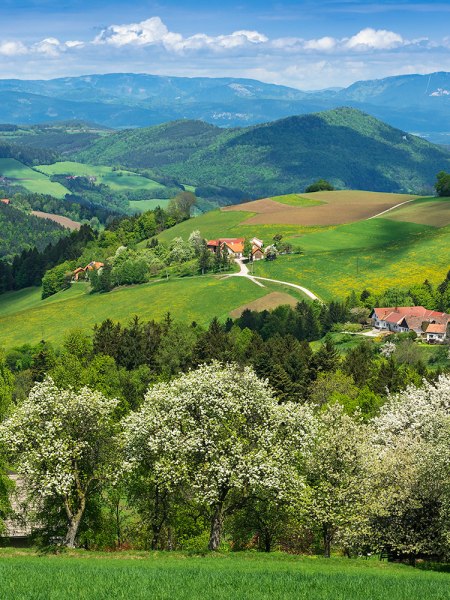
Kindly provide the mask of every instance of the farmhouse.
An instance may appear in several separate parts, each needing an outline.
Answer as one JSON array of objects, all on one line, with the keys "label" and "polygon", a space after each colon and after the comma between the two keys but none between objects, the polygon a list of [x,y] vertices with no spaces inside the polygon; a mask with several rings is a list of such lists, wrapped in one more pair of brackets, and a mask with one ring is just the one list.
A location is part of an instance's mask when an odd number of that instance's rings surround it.
[{"label": "farmhouse", "polygon": [[[207,243],[207,248],[214,253],[216,253],[218,248],[226,251],[234,258],[243,258],[245,238],[219,238],[215,240],[209,240]],[[250,240],[251,250],[251,260],[259,260],[264,258],[263,241],[255,237]]]},{"label": "farmhouse", "polygon": [[450,321],[450,315],[445,313],[426,309],[421,306],[415,306],[413,307],[396,307],[374,308],[370,316],[373,322],[374,327],[378,329],[398,333],[402,333],[414,331],[418,336],[425,337],[428,342],[443,342],[447,337],[447,328]]},{"label": "farmhouse", "polygon": [[79,267],[73,271],[72,276],[73,281],[77,281],[81,278],[84,278],[85,275],[88,271],[99,270],[104,266],[104,263],[96,261],[91,261],[86,267],[82,268],[83,267]]},{"label": "farmhouse", "polygon": [[10,203],[10,199],[4,198],[2,199],[0,199],[0,202],[4,204],[9,205]]},{"label": "farmhouse", "polygon": [[229,255],[235,258],[242,258],[243,255],[245,239],[243,238],[220,238],[216,240],[209,240],[207,243],[207,248],[215,254],[219,248],[223,251],[227,251]]}]

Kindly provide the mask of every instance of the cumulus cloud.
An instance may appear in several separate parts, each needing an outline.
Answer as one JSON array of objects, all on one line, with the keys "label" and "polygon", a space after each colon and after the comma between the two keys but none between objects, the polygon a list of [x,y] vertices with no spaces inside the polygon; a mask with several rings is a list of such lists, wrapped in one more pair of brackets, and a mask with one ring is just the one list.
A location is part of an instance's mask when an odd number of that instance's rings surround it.
[{"label": "cumulus cloud", "polygon": [[406,43],[402,37],[402,36],[394,32],[386,30],[377,30],[370,28],[365,28],[355,35],[346,41],[345,46],[350,49],[367,49],[382,50],[391,49]]},{"label": "cumulus cloud", "polygon": [[185,38],[179,33],[171,32],[159,17],[153,17],[139,23],[119,25],[111,25],[105,29],[93,40],[93,44],[108,44],[120,47],[127,45],[144,46],[161,45],[170,51],[196,50],[205,48],[216,49],[229,49],[251,44],[258,44],[268,42],[268,37],[256,31],[240,30],[227,35],[211,36],[201,33]]},{"label": "cumulus cloud", "polygon": [[2,64],[2,76],[39,76],[66,75],[70,69],[70,73],[80,75],[97,70],[101,72],[127,70],[148,72],[149,68],[154,74],[254,77],[273,82],[309,89],[331,85],[345,85],[359,78],[376,78],[402,72],[430,72],[434,70],[450,70],[450,37],[439,41],[426,38],[406,39],[399,33],[383,29],[366,28],[345,37],[326,36],[309,39],[305,37],[269,37],[257,30],[247,29],[215,35],[199,32],[189,36],[173,31],[157,15],[140,22],[107,26],[95,37],[85,40],[63,40],[52,36],[26,44],[19,40],[0,40],[0,56],[11,57]]}]

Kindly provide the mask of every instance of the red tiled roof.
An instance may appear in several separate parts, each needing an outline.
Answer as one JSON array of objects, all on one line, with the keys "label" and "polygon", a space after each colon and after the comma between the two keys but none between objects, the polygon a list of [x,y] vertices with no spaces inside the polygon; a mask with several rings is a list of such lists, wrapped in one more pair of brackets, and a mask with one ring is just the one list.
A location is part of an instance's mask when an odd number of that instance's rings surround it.
[{"label": "red tiled roof", "polygon": [[395,324],[400,324],[404,319],[409,329],[420,329],[423,322],[427,322],[434,321],[441,324],[447,324],[450,319],[450,315],[442,312],[425,309],[423,306],[416,306],[412,307],[396,307],[374,308],[375,316],[380,320]]},{"label": "red tiled roof", "polygon": [[445,323],[430,323],[426,329],[426,333],[430,333],[445,334],[447,329],[447,324]]}]

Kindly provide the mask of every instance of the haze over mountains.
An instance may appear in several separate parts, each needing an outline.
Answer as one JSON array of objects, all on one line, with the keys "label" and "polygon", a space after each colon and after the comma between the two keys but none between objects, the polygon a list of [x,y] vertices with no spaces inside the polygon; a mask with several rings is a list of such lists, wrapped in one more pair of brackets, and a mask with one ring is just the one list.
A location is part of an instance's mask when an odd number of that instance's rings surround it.
[{"label": "haze over mountains", "polygon": [[68,77],[50,80],[29,80],[7,79],[0,80],[2,107],[0,119],[3,123],[26,124],[76,119],[89,120],[113,128],[142,127],[179,119],[198,119],[221,126],[231,127],[261,123],[289,116],[348,106],[360,109],[394,126],[409,132],[420,134],[437,143],[450,143],[450,73],[439,72],[428,75],[401,75],[378,80],[357,82],[346,88],[309,92],[247,79],[169,77],[141,74],[115,74]]}]

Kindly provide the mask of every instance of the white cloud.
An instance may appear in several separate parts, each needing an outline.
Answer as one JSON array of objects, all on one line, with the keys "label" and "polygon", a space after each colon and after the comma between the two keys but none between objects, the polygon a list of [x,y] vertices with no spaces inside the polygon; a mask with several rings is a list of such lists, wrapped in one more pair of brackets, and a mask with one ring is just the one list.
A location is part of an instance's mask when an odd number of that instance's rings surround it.
[{"label": "white cloud", "polygon": [[345,46],[350,49],[364,49],[383,50],[395,48],[405,43],[401,35],[391,31],[385,30],[377,30],[370,28],[365,28],[355,35],[346,41]]},{"label": "white cloud", "polygon": [[188,36],[172,31],[159,17],[155,16],[140,22],[107,26],[96,37],[85,40],[62,40],[51,36],[27,45],[19,40],[0,40],[0,56],[12,57],[2,61],[0,76],[50,77],[54,76],[81,75],[94,72],[150,72],[163,75],[252,77],[275,83],[281,83],[304,89],[314,89],[330,86],[348,85],[358,79],[378,78],[404,72],[430,72],[438,70],[450,70],[450,37],[443,40],[423,38],[406,40],[400,33],[368,27],[350,36],[340,38],[327,36],[310,39],[299,37],[285,37],[271,38],[256,30],[248,29],[215,35],[199,32]]},{"label": "white cloud", "polygon": [[315,39],[307,40],[304,44],[304,48],[307,50],[330,51],[336,47],[337,41],[336,39],[328,36],[319,39]]},{"label": "white cloud", "polygon": [[171,32],[159,17],[153,17],[139,23],[119,25],[112,25],[103,30],[93,41],[94,44],[109,44],[118,47],[122,47],[127,45],[144,46],[161,45],[169,51],[197,50],[207,48],[214,50],[223,49],[230,49],[243,46],[268,42],[268,37],[256,31],[242,30],[226,35],[211,36],[201,33],[185,38],[179,33]]},{"label": "white cloud", "polygon": [[7,56],[18,56],[26,54],[28,51],[27,47],[23,43],[19,41],[5,41],[0,43],[0,55]]}]

